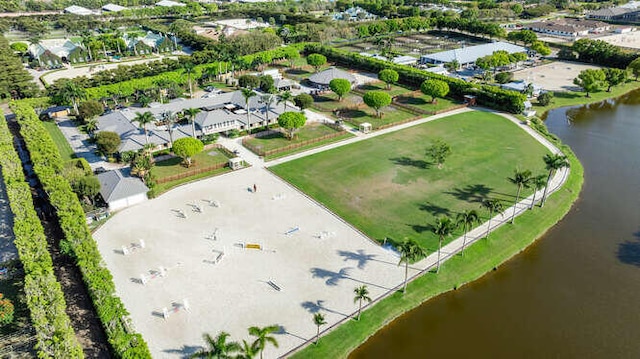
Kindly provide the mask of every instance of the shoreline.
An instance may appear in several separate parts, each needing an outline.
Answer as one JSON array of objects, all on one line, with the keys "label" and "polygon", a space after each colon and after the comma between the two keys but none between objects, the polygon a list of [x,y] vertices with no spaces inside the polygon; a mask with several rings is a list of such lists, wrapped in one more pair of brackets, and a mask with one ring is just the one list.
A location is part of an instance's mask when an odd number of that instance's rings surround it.
[{"label": "shoreline", "polygon": [[[407,295],[395,292],[362,313],[362,319],[358,322],[350,321],[336,328],[322,338],[317,345],[309,345],[292,354],[291,358],[322,358],[329,357],[346,358],[377,333],[398,318],[425,303],[431,299],[477,280],[506,263],[520,253],[528,248],[565,217],[579,197],[584,182],[582,165],[571,149],[546,130],[546,126],[542,123],[541,128],[532,124],[531,128],[553,144],[565,154],[570,162],[571,170],[565,184],[549,197],[547,206],[518,216],[519,220],[515,225],[503,226],[495,230],[489,240],[483,239],[468,247],[464,259],[458,255],[443,263],[443,272],[437,275],[427,272],[409,283]],[[577,100],[575,104],[566,104],[546,109],[544,114],[553,109],[584,104]],[[617,98],[639,88],[635,87],[623,93],[608,98]],[[589,103],[599,102],[606,99],[599,98]],[[474,261],[473,257],[483,258],[479,261]],[[523,226],[523,221],[530,224]]]}]

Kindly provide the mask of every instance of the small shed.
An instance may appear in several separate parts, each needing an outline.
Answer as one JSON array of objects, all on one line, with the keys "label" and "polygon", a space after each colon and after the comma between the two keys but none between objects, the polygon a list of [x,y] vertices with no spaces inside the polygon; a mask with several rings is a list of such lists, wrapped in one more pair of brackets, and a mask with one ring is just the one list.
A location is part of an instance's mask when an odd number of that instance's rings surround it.
[{"label": "small shed", "polygon": [[470,95],[464,95],[464,103],[468,105],[469,106],[475,106],[477,105],[477,101],[476,96]]},{"label": "small shed", "polygon": [[230,168],[233,170],[237,170],[243,168],[244,166],[244,161],[243,159],[239,157],[234,157],[236,158],[231,158],[228,163]]},{"label": "small shed", "polygon": [[41,116],[48,116],[48,118],[52,119],[67,116],[69,115],[70,107],[68,106],[53,106],[55,107],[50,107],[43,111],[42,110]]},{"label": "small shed", "polygon": [[149,188],[139,179],[123,173],[122,170],[114,170],[98,174],[97,176],[101,186],[100,193],[106,203],[108,204],[109,210],[113,211],[121,209],[146,201]]},{"label": "small shed", "polygon": [[360,123],[359,129],[361,132],[366,134],[367,133],[371,132],[372,128],[372,126],[370,123],[366,122],[361,124]]}]

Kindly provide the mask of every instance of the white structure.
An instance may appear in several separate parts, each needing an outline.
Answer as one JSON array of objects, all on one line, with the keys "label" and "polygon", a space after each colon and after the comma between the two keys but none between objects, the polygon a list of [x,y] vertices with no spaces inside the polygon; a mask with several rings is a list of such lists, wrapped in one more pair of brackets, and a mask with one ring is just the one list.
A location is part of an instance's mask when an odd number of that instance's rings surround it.
[{"label": "white structure", "polygon": [[418,60],[414,57],[404,55],[406,56],[400,56],[393,58],[392,62],[397,64],[404,65],[411,65],[416,64]]},{"label": "white structure", "polygon": [[421,55],[420,62],[423,64],[443,64],[452,62],[456,59],[461,66],[467,66],[475,63],[475,61],[479,58],[490,55],[497,51],[505,51],[511,54],[514,53],[527,52],[527,48],[504,42],[495,42],[491,43],[457,49],[425,55]]},{"label": "white structure", "polygon": [[519,92],[524,93],[528,86],[532,85],[533,88],[532,97],[537,97],[543,90],[541,86],[521,80],[522,81],[516,81],[500,85],[502,89],[515,91]]},{"label": "white structure", "polygon": [[601,33],[610,29],[610,25],[601,21],[593,20],[564,18],[550,21],[535,22],[523,25],[523,29],[531,30],[537,32],[550,35],[575,37],[588,35],[590,33]]},{"label": "white structure", "polygon": [[97,175],[99,181],[101,185],[100,193],[104,200],[108,204],[110,211],[115,211],[143,202],[147,200],[147,193],[149,189],[140,179],[124,175],[120,169],[106,172]]},{"label": "white structure", "polygon": [[[227,27],[239,30],[247,30],[255,28],[260,28],[269,27],[269,23],[264,23],[249,19],[228,19],[224,20],[219,20],[212,23],[214,25],[221,26],[226,29]],[[209,22],[204,24],[210,24]]]},{"label": "white structure", "polygon": [[186,4],[169,0],[161,0],[155,4],[156,6],[167,7],[181,7],[186,6]]},{"label": "white structure", "polygon": [[122,6],[110,3],[108,4],[103,6],[102,9],[103,11],[108,12],[119,12],[123,10],[126,10],[127,8]]},{"label": "white structure", "polygon": [[95,15],[97,14],[93,11],[86,8],[74,5],[64,8],[64,12],[76,15],[84,16],[91,15]]}]

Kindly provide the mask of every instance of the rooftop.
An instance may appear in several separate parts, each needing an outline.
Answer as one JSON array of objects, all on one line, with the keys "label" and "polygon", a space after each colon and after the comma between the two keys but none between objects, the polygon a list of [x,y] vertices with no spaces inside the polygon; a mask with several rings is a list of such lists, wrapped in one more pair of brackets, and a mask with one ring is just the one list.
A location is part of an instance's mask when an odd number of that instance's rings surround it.
[{"label": "rooftop", "polygon": [[355,76],[343,70],[333,67],[332,67],[325,70],[310,76],[309,79],[311,82],[322,85],[328,85],[331,80],[339,78],[346,79],[352,83],[356,82]]},{"label": "rooftop", "polygon": [[147,193],[149,189],[140,179],[132,177],[127,174],[123,174],[121,170],[112,170],[97,175],[99,181],[101,185],[100,193],[105,201],[108,203],[143,193]]},{"label": "rooftop", "polygon": [[512,44],[503,42],[494,42],[485,44],[467,47],[425,55],[421,57],[422,61],[438,63],[448,63],[456,60],[461,64],[466,64],[475,62],[479,58],[490,55],[497,51],[506,51],[509,53],[527,52],[526,48]]}]

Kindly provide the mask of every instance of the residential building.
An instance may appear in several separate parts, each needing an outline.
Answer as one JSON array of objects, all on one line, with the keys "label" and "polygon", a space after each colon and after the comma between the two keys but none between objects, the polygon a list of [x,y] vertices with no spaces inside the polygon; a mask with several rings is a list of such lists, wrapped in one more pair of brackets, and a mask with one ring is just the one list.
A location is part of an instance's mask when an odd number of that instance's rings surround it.
[{"label": "residential building", "polygon": [[72,14],[81,16],[96,15],[97,13],[89,9],[79,6],[73,5],[64,9],[64,12]]},{"label": "residential building", "polygon": [[392,59],[392,62],[397,64],[404,65],[413,65],[417,63],[418,59],[414,57],[404,55],[406,56],[398,56]]},{"label": "residential building", "polygon": [[186,4],[169,0],[162,0],[154,4],[157,6],[164,7],[181,7],[186,6]]},{"label": "residential building", "polygon": [[149,54],[155,52],[167,52],[171,51],[175,48],[176,40],[175,38],[171,38],[165,35],[148,31],[144,37],[139,37],[128,34],[124,34],[123,38],[128,48],[138,54]]},{"label": "residential building", "polygon": [[422,55],[420,59],[420,63],[425,64],[444,64],[456,61],[463,67],[475,64],[476,60],[482,57],[490,55],[497,51],[505,51],[511,54],[514,53],[527,52],[527,49],[521,46],[499,41],[480,45],[465,47],[457,49],[440,52],[432,54]]},{"label": "residential building", "polygon": [[640,22],[640,1],[632,1],[628,3],[617,7],[606,8],[597,10],[586,14],[587,19],[603,20],[608,21],[633,22]]},{"label": "residential building", "polygon": [[346,79],[353,85],[355,85],[357,81],[355,76],[343,70],[334,67],[330,67],[330,68],[314,74],[309,77],[309,80],[315,87],[327,89],[331,80],[339,78]]},{"label": "residential building", "polygon": [[77,44],[67,39],[52,39],[50,40],[42,40],[36,44],[31,44],[29,47],[29,52],[33,58],[38,60],[41,66],[46,67],[58,67],[65,63],[73,63],[84,62],[88,60],[88,55],[86,51]]},{"label": "residential building", "polygon": [[97,175],[99,181],[101,186],[100,193],[105,202],[107,203],[110,211],[116,211],[146,201],[149,188],[138,178],[130,176],[130,172],[125,169],[121,169],[104,172]]},{"label": "residential building", "polygon": [[610,29],[610,25],[601,21],[584,19],[563,18],[547,21],[535,22],[523,25],[523,29],[531,30],[537,32],[549,35],[572,37],[585,36],[591,33],[601,33]]},{"label": "residential building", "polygon": [[119,12],[127,9],[128,8],[115,4],[110,3],[101,7],[102,11],[107,12]]}]

